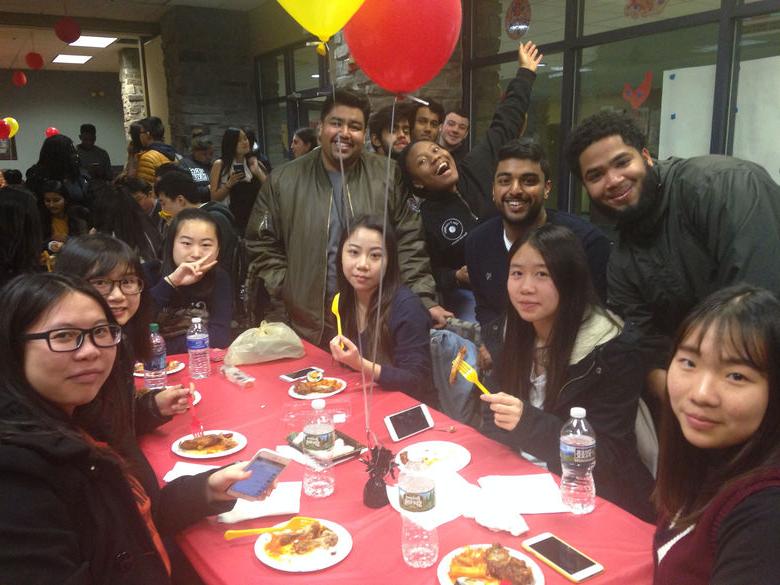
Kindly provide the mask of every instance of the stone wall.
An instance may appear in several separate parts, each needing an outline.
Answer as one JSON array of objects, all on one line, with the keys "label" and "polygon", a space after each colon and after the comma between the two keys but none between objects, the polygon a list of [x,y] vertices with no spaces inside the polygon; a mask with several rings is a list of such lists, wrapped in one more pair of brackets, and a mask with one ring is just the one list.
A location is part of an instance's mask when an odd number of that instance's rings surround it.
[{"label": "stone wall", "polygon": [[169,104],[169,125],[166,135],[177,150],[187,153],[193,130],[201,130],[215,142],[218,156],[223,131],[230,126],[250,126],[256,129],[258,125],[254,83],[253,58],[251,51],[249,18],[244,12],[177,6],[173,6],[160,21]]},{"label": "stone wall", "polygon": [[[368,95],[374,111],[392,102],[392,96],[374,83],[361,71],[352,58],[342,32],[333,36],[329,44],[333,55],[332,66],[335,71],[336,86],[352,89]],[[450,59],[437,76],[415,93],[416,96],[425,96],[436,100],[444,105],[445,110],[461,107],[463,98],[462,85],[462,48],[459,41]]]},{"label": "stone wall", "polygon": [[140,65],[140,57],[138,49],[134,48],[121,49],[119,54],[120,64],[119,76],[125,133],[129,136],[129,127],[132,122],[147,116],[143,80],[143,76]]}]

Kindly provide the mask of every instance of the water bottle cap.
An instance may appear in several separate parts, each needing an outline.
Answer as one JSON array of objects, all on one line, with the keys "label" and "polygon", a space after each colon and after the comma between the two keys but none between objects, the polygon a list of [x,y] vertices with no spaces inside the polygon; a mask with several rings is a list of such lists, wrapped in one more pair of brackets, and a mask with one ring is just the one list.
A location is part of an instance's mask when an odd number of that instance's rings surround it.
[{"label": "water bottle cap", "polygon": [[573,418],[581,419],[586,417],[586,409],[582,407],[572,407],[570,410],[570,416]]},{"label": "water bottle cap", "polygon": [[193,317],[192,319],[192,323],[194,324],[198,324],[202,322],[202,319],[199,317]]},{"label": "water bottle cap", "polygon": [[159,325],[156,323],[151,323],[150,322],[149,327],[151,333],[155,333],[159,332]]},{"label": "water bottle cap", "polygon": [[323,410],[325,407],[325,400],[321,398],[312,401],[311,405],[314,410]]}]

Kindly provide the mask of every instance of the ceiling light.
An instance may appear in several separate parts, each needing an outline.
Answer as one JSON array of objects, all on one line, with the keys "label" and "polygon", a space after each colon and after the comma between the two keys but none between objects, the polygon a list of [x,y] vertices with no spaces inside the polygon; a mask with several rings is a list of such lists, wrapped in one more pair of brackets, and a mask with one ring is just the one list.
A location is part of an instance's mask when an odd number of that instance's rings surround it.
[{"label": "ceiling light", "polygon": [[311,77],[315,79],[318,79],[320,77],[319,74],[312,74]]},{"label": "ceiling light", "polygon": [[72,43],[70,43],[70,46],[83,47],[104,48],[116,41],[117,37],[106,37],[88,36],[82,35],[79,39]]},{"label": "ceiling light", "polygon": [[90,60],[93,56],[79,55],[59,54],[53,59],[53,63],[83,64]]}]

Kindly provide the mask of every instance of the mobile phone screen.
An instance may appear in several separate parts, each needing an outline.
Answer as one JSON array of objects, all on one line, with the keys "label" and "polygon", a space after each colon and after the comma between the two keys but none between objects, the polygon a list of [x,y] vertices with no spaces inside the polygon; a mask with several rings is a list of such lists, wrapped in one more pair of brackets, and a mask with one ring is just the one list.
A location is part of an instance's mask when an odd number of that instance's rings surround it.
[{"label": "mobile phone screen", "polygon": [[260,457],[257,457],[251,461],[247,469],[252,471],[252,475],[247,479],[238,481],[231,486],[231,491],[247,495],[253,497],[258,497],[266,490],[285,467],[283,464]]},{"label": "mobile phone screen", "polygon": [[300,379],[306,377],[309,372],[316,371],[322,371],[317,368],[309,367],[282,375],[286,378],[290,380],[295,380]]},{"label": "mobile phone screen", "polygon": [[400,439],[430,427],[421,406],[415,407],[390,416],[389,418],[396,433]]},{"label": "mobile phone screen", "polygon": [[545,539],[528,545],[532,549],[548,559],[553,563],[561,568],[569,574],[575,574],[595,564],[592,561],[556,537],[549,537]]}]

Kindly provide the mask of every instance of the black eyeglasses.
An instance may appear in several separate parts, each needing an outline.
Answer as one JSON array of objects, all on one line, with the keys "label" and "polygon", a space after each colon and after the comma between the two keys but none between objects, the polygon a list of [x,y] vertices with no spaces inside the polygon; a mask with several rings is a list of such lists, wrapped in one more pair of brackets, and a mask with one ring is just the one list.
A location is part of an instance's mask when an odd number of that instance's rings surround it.
[{"label": "black eyeglasses", "polygon": [[90,284],[103,296],[107,296],[111,294],[115,286],[119,286],[121,292],[127,295],[133,295],[138,294],[144,289],[144,283],[142,279],[134,276],[129,276],[118,280],[114,280],[106,278],[93,278],[89,279]]},{"label": "black eyeglasses", "polygon": [[82,346],[87,333],[95,346],[101,348],[110,348],[120,343],[122,331],[120,325],[106,324],[101,324],[88,329],[74,328],[61,328],[44,332],[27,334],[23,335],[23,339],[30,340],[45,339],[51,351],[56,352],[69,352],[78,350]]}]

